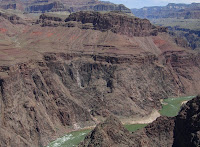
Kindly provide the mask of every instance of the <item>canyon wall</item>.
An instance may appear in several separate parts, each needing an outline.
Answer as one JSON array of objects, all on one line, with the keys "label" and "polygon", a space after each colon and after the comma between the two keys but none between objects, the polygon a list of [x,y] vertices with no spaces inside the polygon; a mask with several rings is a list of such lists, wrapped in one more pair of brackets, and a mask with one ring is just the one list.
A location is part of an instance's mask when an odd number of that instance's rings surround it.
[{"label": "canyon wall", "polygon": [[[169,96],[190,95],[196,95],[199,91],[200,81],[199,77],[200,67],[200,62],[199,53],[183,48],[177,46],[165,31],[158,31],[157,35],[150,34],[152,25],[146,20],[141,20],[134,17],[129,17],[125,14],[119,13],[113,15],[113,12],[101,16],[101,21],[96,21],[96,26],[106,25],[109,18],[113,18],[112,26],[116,21],[119,28],[124,28],[132,23],[120,23],[120,15],[124,15],[124,19],[128,18],[132,21],[140,22],[148,34],[135,35],[131,36],[126,33],[112,31],[112,27],[107,30],[88,28],[90,29],[84,29],[77,26],[71,27],[60,25],[56,27],[52,26],[45,26],[41,27],[41,24],[34,23],[16,24],[6,17],[0,15],[0,54],[0,140],[1,146],[45,146],[51,141],[73,130],[95,125],[103,120],[108,116],[112,114],[123,120],[130,121],[147,116],[153,111],[161,108],[160,100]],[[88,15],[93,13],[85,12],[84,17],[86,23],[92,21],[99,20]],[[139,24],[126,27],[134,32],[141,29]],[[63,20],[47,17],[46,19],[63,22]],[[84,20],[76,19],[73,21],[79,23]],[[156,27],[152,29],[160,29]]]}]

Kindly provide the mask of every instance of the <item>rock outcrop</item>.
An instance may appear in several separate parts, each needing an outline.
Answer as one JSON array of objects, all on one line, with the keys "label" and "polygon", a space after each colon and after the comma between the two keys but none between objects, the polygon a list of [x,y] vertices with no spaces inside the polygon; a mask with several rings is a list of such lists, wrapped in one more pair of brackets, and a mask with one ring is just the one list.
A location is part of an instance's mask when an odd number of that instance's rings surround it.
[{"label": "rock outcrop", "polygon": [[78,146],[81,147],[116,147],[118,146],[123,147],[129,147],[134,146],[134,142],[131,137],[132,137],[132,135],[129,131],[125,129],[119,119],[111,115],[111,116],[108,117],[106,121],[97,125],[94,130],[89,133],[86,137],[84,141]]},{"label": "rock outcrop", "polygon": [[76,127],[82,127],[95,124],[90,114],[87,109],[83,108],[80,104],[73,100],[71,95],[70,95],[55,76],[53,79],[48,69],[45,69],[44,63],[37,63],[41,65],[41,69],[37,68],[30,68],[36,65],[33,63],[25,63],[12,67],[9,72],[10,76],[8,78],[0,79],[0,90],[1,88],[0,97],[0,104],[1,108],[0,119],[1,128],[0,126],[0,143],[2,147],[11,146],[43,146],[48,144],[50,140],[55,139],[69,130],[76,129]]},{"label": "rock outcrop", "polygon": [[64,21],[69,22],[73,21],[80,22],[83,24],[91,24],[93,29],[103,31],[107,31],[109,30],[115,33],[117,33],[130,36],[148,36],[152,35],[156,36],[161,29],[156,28],[155,26],[151,24],[148,20],[144,19],[141,19],[131,16],[118,12],[113,12],[102,14],[98,12],[78,12],[70,15],[70,16]]},{"label": "rock outcrop", "polygon": [[179,114],[175,119],[174,139],[174,142],[173,147],[195,147],[200,146],[200,118],[199,120],[200,114],[200,96],[199,96],[194,99],[188,102],[181,110]]},{"label": "rock outcrop", "polygon": [[78,27],[81,29],[89,29],[103,31],[101,32],[111,31],[114,33],[130,36],[130,37],[137,36],[143,37],[146,36],[157,36],[159,32],[167,32],[167,28],[163,27],[157,27],[153,25],[146,19],[140,19],[133,16],[130,16],[124,13],[117,11],[110,12],[104,13],[88,11],[80,11],[82,12],[77,12],[70,15],[65,19],[65,23],[61,18],[57,17],[49,16],[46,14],[41,15],[39,20],[37,21],[42,27],[47,26],[58,27],[56,26],[69,27]]}]

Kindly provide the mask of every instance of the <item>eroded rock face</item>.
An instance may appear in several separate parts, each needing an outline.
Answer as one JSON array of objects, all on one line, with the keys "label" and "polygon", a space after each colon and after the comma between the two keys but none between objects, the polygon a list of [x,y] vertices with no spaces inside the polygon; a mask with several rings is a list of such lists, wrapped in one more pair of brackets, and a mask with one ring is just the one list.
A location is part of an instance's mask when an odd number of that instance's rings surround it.
[{"label": "eroded rock face", "polygon": [[130,37],[137,36],[143,37],[146,36],[157,36],[159,32],[167,32],[167,28],[163,27],[157,27],[153,25],[146,19],[140,19],[126,14],[118,11],[101,13],[100,12],[84,11],[80,11],[82,12],[77,12],[72,14],[63,21],[61,18],[53,16],[49,16],[46,14],[42,14],[39,20],[35,23],[39,24],[43,27],[47,26],[56,27],[60,26],[65,27],[78,27],[81,29],[86,29],[99,30],[103,32],[110,31],[114,33],[130,36]]},{"label": "eroded rock face", "polygon": [[[52,78],[52,76],[47,69],[43,68],[43,70],[31,68],[30,66],[35,66],[30,63],[16,66],[10,73],[10,77],[3,80],[3,79],[0,80],[1,94],[1,99],[0,104],[1,108],[1,117],[0,121],[1,125],[1,135],[5,133],[5,136],[1,136],[1,146],[42,146],[47,145],[48,142],[56,138],[63,133],[72,129],[75,124],[79,127],[83,127],[89,125],[94,125],[93,121],[88,111],[73,100],[72,100],[70,95],[62,87],[62,85],[58,86],[59,85],[56,81],[56,77]],[[19,137],[17,138],[13,137],[13,134],[17,134]],[[71,128],[68,126],[72,126]]]},{"label": "eroded rock face", "polygon": [[159,31],[167,31],[164,29],[160,29],[151,24],[147,19],[141,19],[118,12],[113,12],[102,14],[98,12],[78,12],[70,15],[65,21],[68,22],[73,21],[80,22],[83,24],[91,24],[95,30],[107,31],[110,30],[115,33],[117,33],[130,36],[148,36],[152,35],[156,36],[157,35]]}]

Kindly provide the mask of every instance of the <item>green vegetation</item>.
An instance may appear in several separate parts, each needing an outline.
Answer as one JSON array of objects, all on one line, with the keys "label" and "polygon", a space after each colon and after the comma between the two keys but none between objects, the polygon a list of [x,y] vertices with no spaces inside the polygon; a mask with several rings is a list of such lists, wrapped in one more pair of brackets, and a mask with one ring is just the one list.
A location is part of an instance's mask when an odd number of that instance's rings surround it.
[{"label": "green vegetation", "polygon": [[172,98],[164,99],[163,102],[163,107],[161,111],[160,109],[160,114],[163,116],[173,117],[177,115],[181,108],[181,104],[182,102],[190,100],[194,98],[196,96],[189,96],[187,97]]}]

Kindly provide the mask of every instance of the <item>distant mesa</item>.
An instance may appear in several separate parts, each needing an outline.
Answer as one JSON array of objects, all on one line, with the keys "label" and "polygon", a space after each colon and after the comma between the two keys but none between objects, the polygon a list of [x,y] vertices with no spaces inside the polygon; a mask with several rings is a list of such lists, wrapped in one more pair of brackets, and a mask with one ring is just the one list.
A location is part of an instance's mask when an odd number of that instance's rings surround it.
[{"label": "distant mesa", "polygon": [[200,3],[184,4],[180,4],[170,3],[166,6],[160,6],[150,7],[146,7],[139,9],[131,9],[132,13],[136,16],[142,18],[152,19],[165,18],[176,18],[193,19],[200,19]]},{"label": "distant mesa", "polygon": [[2,0],[0,4],[0,8],[5,9],[10,9],[19,10],[31,13],[36,13],[53,12],[68,11],[68,12],[87,11],[120,11],[131,14],[131,10],[121,4],[119,5],[108,2],[104,2],[96,0],[26,0]]}]

